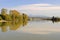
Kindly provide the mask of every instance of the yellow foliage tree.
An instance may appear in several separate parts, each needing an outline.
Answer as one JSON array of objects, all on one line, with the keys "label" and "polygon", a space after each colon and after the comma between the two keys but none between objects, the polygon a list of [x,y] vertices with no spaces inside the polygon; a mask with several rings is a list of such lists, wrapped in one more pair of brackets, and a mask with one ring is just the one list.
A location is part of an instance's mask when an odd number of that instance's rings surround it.
[{"label": "yellow foliage tree", "polygon": [[14,10],[10,10],[10,15],[12,19],[12,21],[18,22],[18,21],[22,23],[22,16],[18,11]]},{"label": "yellow foliage tree", "polygon": [[11,17],[7,14],[7,10],[3,8],[1,10],[1,14],[3,18],[3,20],[9,21],[10,19],[11,21]]},{"label": "yellow foliage tree", "polygon": [[22,14],[23,18],[23,26],[27,24],[28,20],[28,15],[24,13]]}]

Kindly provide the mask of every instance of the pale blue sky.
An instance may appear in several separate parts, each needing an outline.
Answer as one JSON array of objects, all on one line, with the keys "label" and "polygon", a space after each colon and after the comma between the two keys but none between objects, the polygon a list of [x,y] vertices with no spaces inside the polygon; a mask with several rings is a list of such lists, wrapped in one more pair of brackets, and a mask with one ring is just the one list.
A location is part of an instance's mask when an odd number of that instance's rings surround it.
[{"label": "pale blue sky", "polygon": [[5,8],[9,7],[7,8],[12,7],[23,5],[30,4],[37,4],[42,3],[53,4],[60,5],[60,0],[0,0],[0,8],[2,8],[7,7]]},{"label": "pale blue sky", "polygon": [[53,16],[60,16],[59,13],[60,15],[60,0],[0,0],[0,9],[3,8],[11,9],[15,9],[23,13],[29,14],[30,15],[31,14],[36,15],[34,14],[38,15],[36,14],[40,15]]}]

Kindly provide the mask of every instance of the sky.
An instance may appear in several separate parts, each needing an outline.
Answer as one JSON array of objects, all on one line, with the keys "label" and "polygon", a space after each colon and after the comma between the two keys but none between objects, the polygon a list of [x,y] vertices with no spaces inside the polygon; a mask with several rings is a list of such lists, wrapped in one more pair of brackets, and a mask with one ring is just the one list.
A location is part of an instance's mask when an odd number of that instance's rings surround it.
[{"label": "sky", "polygon": [[52,16],[60,16],[59,14],[60,12],[60,0],[0,0],[0,10],[2,8],[13,9],[18,10],[20,12],[25,13],[31,15],[29,14],[35,15],[39,15]]},{"label": "sky", "polygon": [[12,7],[24,5],[31,4],[41,4],[39,3],[44,4],[53,4],[60,5],[60,0],[0,0],[0,8],[5,7]]}]

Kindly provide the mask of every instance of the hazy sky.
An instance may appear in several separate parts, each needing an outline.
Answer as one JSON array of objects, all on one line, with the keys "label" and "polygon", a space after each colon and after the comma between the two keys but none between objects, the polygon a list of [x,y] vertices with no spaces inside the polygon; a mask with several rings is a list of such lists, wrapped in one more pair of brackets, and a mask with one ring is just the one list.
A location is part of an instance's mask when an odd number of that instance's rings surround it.
[{"label": "hazy sky", "polygon": [[60,0],[0,0],[0,8],[5,7],[13,7],[22,5],[31,4],[38,4],[43,3],[46,4],[44,3],[49,4],[53,4],[60,5]]},{"label": "hazy sky", "polygon": [[60,0],[0,0],[0,8],[5,7],[13,7],[22,5],[31,4],[41,4],[39,3],[43,4],[41,3],[46,4],[53,4],[60,5]]},{"label": "hazy sky", "polygon": [[37,14],[36,15],[38,14],[39,15],[52,16],[60,16],[59,13],[60,15],[60,0],[0,0],[0,9],[3,8],[11,9],[15,9],[19,11],[30,15],[31,14],[35,14],[33,15]]}]

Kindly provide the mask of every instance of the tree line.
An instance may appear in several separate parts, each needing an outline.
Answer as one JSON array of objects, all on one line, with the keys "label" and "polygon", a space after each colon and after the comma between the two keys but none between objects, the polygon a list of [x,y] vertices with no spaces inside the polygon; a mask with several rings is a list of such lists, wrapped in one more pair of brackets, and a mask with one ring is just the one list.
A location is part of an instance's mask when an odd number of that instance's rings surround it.
[{"label": "tree line", "polygon": [[[8,12],[7,13],[7,9],[3,8],[1,10],[0,16],[0,20],[12,21],[15,21],[23,20],[24,17],[25,22],[28,18],[28,15],[24,13],[21,13],[16,10],[11,10]],[[18,20],[18,19],[19,19],[20,20]]]}]

